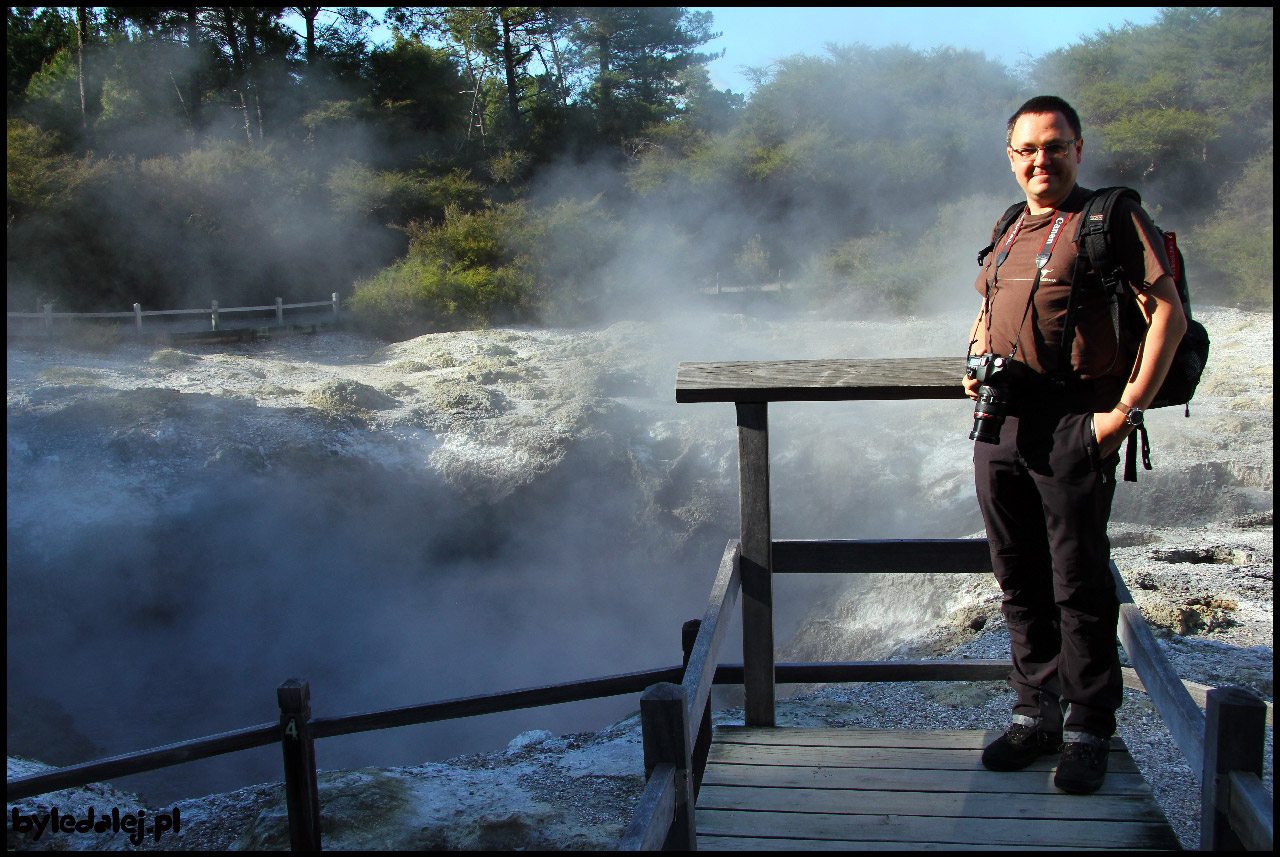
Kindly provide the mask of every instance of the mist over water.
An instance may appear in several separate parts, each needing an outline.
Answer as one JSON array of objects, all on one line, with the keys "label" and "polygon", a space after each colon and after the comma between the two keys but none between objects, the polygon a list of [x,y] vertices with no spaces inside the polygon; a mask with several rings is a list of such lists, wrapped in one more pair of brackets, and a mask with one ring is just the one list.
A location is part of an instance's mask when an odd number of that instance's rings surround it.
[{"label": "mist over water", "polygon": [[[464,479],[467,463],[446,472],[401,463],[441,448],[433,435],[378,441],[404,457],[342,448],[348,429],[332,429],[309,452],[265,471],[223,455],[215,465],[191,466],[182,444],[210,447],[217,432],[244,432],[220,412],[159,429],[133,454],[127,426],[65,428],[76,418],[25,414],[10,419],[8,670],[11,751],[61,765],[277,720],[274,688],[288,677],[304,677],[312,686],[314,716],[330,716],[678,664],[680,624],[701,615],[726,541],[737,536],[737,454],[732,405],[674,405],[675,364],[683,359],[931,353],[928,338],[888,342],[884,326],[854,323],[835,329],[806,315],[772,321],[742,316],[685,314],[681,323],[613,327],[622,349],[648,336],[652,348],[625,365],[600,367],[621,379],[577,432],[558,465],[498,495]],[[770,412],[775,538],[962,536],[976,529],[966,481],[968,410],[963,403],[775,404]],[[634,696],[322,740],[317,751],[322,769],[407,764],[500,747],[526,728],[564,732],[596,730],[636,709]],[[120,781],[160,802],[281,778],[278,749],[270,747]],[[801,575],[777,581],[775,636],[781,646],[832,581]],[[64,728],[37,728],[45,699],[71,718]],[[736,629],[724,659],[741,659]],[[213,400],[200,407],[243,408],[232,400]],[[261,406],[247,414],[265,422],[273,409]]]},{"label": "mist over water", "polygon": [[[354,451],[360,429],[332,429],[293,463],[266,440],[259,460],[190,465],[174,451],[185,444],[215,446],[241,422],[222,402],[205,425],[192,416],[166,428],[132,423],[64,425],[51,415],[11,417],[9,434],[29,445],[10,455],[8,535],[9,750],[63,765],[276,720],[275,687],[290,676],[310,681],[315,716],[330,716],[678,664],[680,624],[701,616],[725,543],[738,534],[736,438],[732,405],[673,405],[673,382],[678,361],[961,355],[977,301],[972,289],[973,256],[1016,187],[1000,162],[1003,124],[1014,94],[1003,78],[988,93],[956,80],[972,110],[919,165],[938,172],[935,198],[906,198],[903,179],[878,174],[826,132],[806,136],[791,154],[801,175],[764,184],[672,178],[650,194],[637,192],[614,152],[542,167],[523,196],[530,208],[599,197],[622,236],[599,267],[595,311],[604,324],[621,320],[630,353],[600,356],[601,392],[558,463],[498,495],[475,487],[493,463],[461,441],[450,471],[421,465],[455,438],[441,430],[383,441],[417,467]],[[326,182],[346,158],[375,170],[398,159],[358,123],[308,138],[307,148],[242,151],[228,143],[138,168],[150,182],[197,182],[203,160],[230,159],[243,184],[199,183],[205,208],[244,229],[244,241],[174,257],[182,220],[156,202],[144,207],[115,184],[102,189],[102,208],[130,214],[103,226],[105,240],[138,245],[137,266],[126,286],[163,283],[181,305],[271,301],[276,281],[322,284],[321,294],[286,294],[287,299],[314,300],[403,253],[403,234],[376,223],[336,218]],[[970,407],[949,403],[781,403],[770,407],[774,539],[963,536],[980,528],[967,475]],[[323,740],[316,749],[321,768],[408,764],[500,747],[524,729],[595,730],[637,708],[635,696]],[[923,313],[948,313],[946,323],[874,325],[875,293],[816,309],[796,296],[813,285],[807,263],[844,238],[892,229],[912,239],[890,242],[884,264],[907,270]],[[876,130],[900,146],[938,131],[925,107],[895,102],[847,75],[828,88],[802,88],[824,121]],[[279,751],[269,747],[119,781],[161,802],[281,778]],[[734,264],[755,237],[765,249],[754,279],[773,282],[785,267],[798,290],[785,301],[722,298],[711,313],[699,286],[750,280]],[[818,576],[798,575],[775,582],[775,639],[783,646],[811,607],[837,584]],[[305,156],[316,173],[304,195],[289,192],[290,160]],[[142,453],[120,454],[117,435],[148,434]],[[568,235],[546,256],[573,260],[580,236]],[[189,151],[176,139],[156,141],[155,153]],[[900,250],[933,231],[918,260]],[[553,396],[529,406],[543,415],[561,403]],[[736,629],[723,658],[740,659]]]}]

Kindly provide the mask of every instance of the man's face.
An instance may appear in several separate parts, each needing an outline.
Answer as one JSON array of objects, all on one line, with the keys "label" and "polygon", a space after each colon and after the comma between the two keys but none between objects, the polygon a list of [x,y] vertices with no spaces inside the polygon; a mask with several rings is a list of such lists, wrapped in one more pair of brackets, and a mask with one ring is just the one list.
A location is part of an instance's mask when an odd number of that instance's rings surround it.
[{"label": "man's face", "polygon": [[[1059,112],[1023,114],[1015,123],[1007,151],[1013,173],[1033,208],[1050,209],[1065,199],[1075,185],[1078,167],[1081,161],[1083,141],[1078,140],[1068,146],[1067,152],[1062,157],[1052,157],[1041,148],[1053,144],[1067,143],[1075,136],[1065,118]],[[1040,148],[1030,160],[1024,160],[1015,149]]]}]

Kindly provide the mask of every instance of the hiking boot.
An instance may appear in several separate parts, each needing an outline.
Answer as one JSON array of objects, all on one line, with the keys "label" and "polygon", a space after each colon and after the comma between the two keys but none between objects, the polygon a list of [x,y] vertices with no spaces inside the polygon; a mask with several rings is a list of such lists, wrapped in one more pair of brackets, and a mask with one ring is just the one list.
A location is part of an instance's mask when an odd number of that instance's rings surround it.
[{"label": "hiking boot", "polygon": [[1058,751],[1062,741],[1062,732],[1043,731],[1037,726],[1014,723],[1004,734],[984,749],[981,760],[984,767],[993,771],[1013,771],[1020,770],[1028,766],[1041,756],[1054,754]]},{"label": "hiking boot", "polygon": [[1106,773],[1110,749],[1109,742],[1101,745],[1090,742],[1072,741],[1063,744],[1061,760],[1054,777],[1054,785],[1062,791],[1071,794],[1088,794],[1097,791],[1102,784]]}]

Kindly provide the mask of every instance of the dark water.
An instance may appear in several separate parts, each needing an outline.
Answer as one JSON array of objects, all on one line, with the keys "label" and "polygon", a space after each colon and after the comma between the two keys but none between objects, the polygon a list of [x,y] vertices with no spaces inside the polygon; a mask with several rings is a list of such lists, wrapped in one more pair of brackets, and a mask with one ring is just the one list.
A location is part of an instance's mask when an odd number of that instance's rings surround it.
[{"label": "dark water", "polygon": [[[728,445],[715,463],[699,462],[656,493],[680,497],[692,483],[706,482],[720,514],[692,526],[637,480],[624,455],[575,451],[551,473],[499,501],[480,501],[432,476],[345,458],[260,474],[222,468],[183,478],[159,500],[83,492],[70,471],[59,476],[38,529],[9,524],[8,541],[8,752],[64,765],[278,720],[275,688],[291,676],[309,680],[315,716],[332,716],[679,664],[680,624],[701,615],[726,541],[736,536],[736,465]],[[888,459],[865,442],[866,432],[893,415],[873,411],[851,424],[800,407],[774,422],[774,538],[949,536],[971,531],[963,514],[921,506],[922,456]],[[322,740],[316,751],[321,768],[403,765],[501,748],[520,731],[543,728],[558,734],[599,729],[637,709],[637,695]],[[282,778],[279,747],[272,746],[115,781],[160,803]],[[804,574],[776,582],[775,638],[780,645],[831,584]],[[99,503],[94,525],[63,525],[56,510]],[[723,659],[741,658],[734,636]]]},{"label": "dark water", "polygon": [[[225,476],[205,481],[166,501],[151,520],[124,514],[92,527],[33,535],[10,528],[8,535],[8,635],[9,751],[63,765],[279,719],[275,686],[293,676],[310,681],[315,716],[334,715],[678,664],[680,623],[701,613],[727,532],[675,557],[635,528],[641,496],[618,488],[615,472],[565,473],[496,504],[471,501],[437,482],[372,465],[346,463],[321,473]],[[501,747],[516,733],[534,727],[560,732],[597,729],[637,707],[633,697],[393,730],[320,742],[322,767],[404,764]],[[280,778],[278,747],[148,774],[119,784],[163,800]],[[59,709],[71,718],[56,729],[43,728]]]}]

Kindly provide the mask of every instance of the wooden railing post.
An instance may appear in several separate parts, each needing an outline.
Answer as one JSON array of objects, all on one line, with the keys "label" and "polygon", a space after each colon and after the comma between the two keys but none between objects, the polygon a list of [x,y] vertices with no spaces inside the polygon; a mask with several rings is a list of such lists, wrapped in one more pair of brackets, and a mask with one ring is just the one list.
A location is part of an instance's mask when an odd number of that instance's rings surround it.
[{"label": "wooden railing post", "polygon": [[43,317],[42,322],[46,333],[51,335],[53,324],[52,303],[45,303],[43,307]]},{"label": "wooden railing post", "polygon": [[[692,712],[693,717],[699,717],[699,731],[691,751],[692,776],[695,801],[704,775],[712,737],[711,700],[709,696],[703,712]],[[696,619],[683,623],[682,633],[683,666],[687,670],[701,624],[701,620]]]},{"label": "wooden railing post", "polygon": [[276,297],[275,302],[276,320],[278,325],[283,325],[283,302],[281,297]]},{"label": "wooden railing post", "polygon": [[142,328],[142,312],[140,303],[136,302],[133,304],[133,308],[135,319],[135,326],[138,332],[141,332]]},{"label": "wooden railing post", "polygon": [[284,760],[286,797],[291,848],[295,851],[312,851],[321,849],[319,800],[313,737],[310,721],[311,714],[308,683],[301,679],[288,679],[277,688],[277,695],[281,713],[281,740]]},{"label": "wooden railing post", "polygon": [[736,406],[739,437],[742,609],[744,679],[744,719],[747,726],[775,726],[774,656],[772,594],[772,557],[767,402],[737,402]]},{"label": "wooden railing post", "polygon": [[1202,781],[1202,812],[1200,850],[1244,850],[1240,839],[1232,830],[1228,819],[1231,788],[1229,777],[1232,771],[1241,771],[1261,776],[1265,736],[1266,705],[1251,692],[1237,687],[1220,687],[1207,692],[1207,701]]},{"label": "wooden railing post", "polygon": [[217,300],[213,300],[211,304],[211,330],[216,331],[218,330],[219,315],[219,305]]},{"label": "wooden railing post", "polygon": [[695,803],[691,774],[689,734],[686,715],[686,694],[683,686],[664,682],[653,685],[643,693],[640,704],[646,778],[650,776],[657,765],[667,763],[675,765],[676,793],[674,815],[664,850],[696,850]]}]

